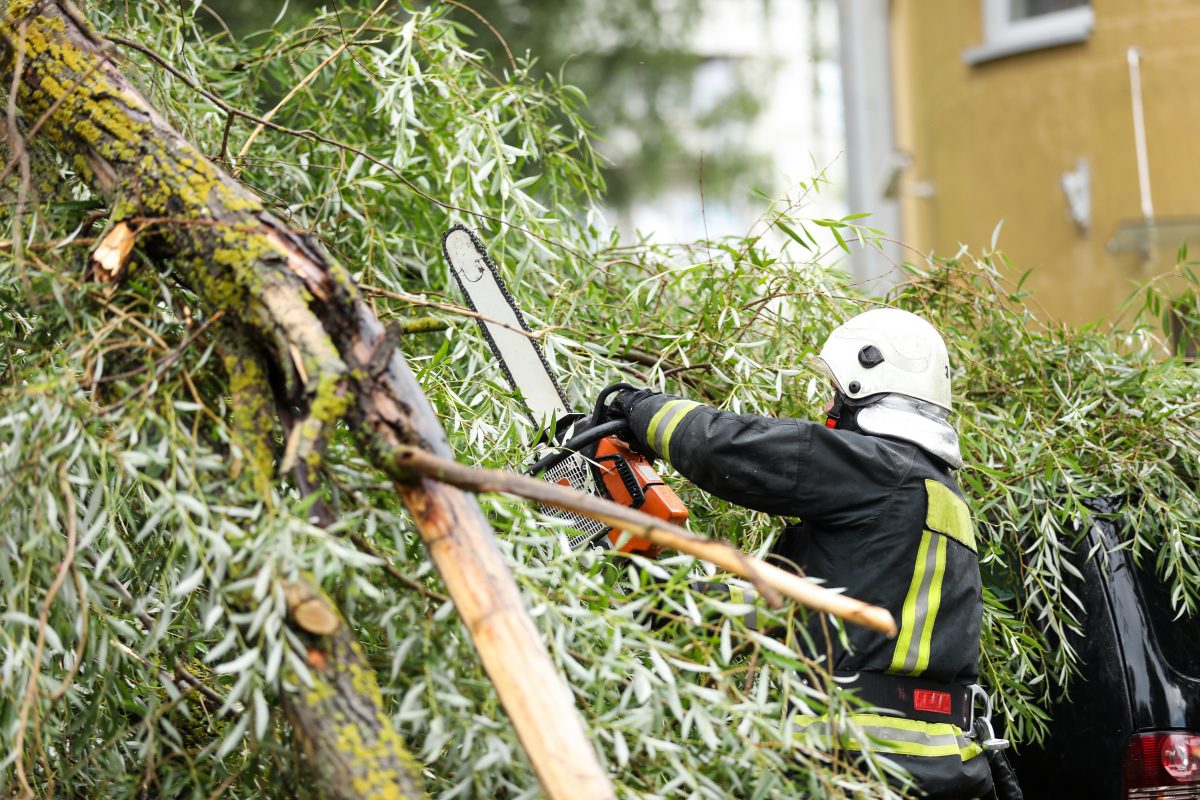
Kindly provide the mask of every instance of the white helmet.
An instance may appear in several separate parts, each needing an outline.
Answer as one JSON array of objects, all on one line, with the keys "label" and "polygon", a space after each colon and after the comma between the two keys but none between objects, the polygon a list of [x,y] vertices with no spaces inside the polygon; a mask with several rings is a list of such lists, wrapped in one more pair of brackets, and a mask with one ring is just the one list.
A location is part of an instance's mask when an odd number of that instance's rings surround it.
[{"label": "white helmet", "polygon": [[951,407],[951,391],[948,354],[942,337],[930,323],[909,312],[890,308],[879,308],[858,315],[834,329],[817,357],[844,395],[852,401],[883,393],[901,394],[939,406],[949,411]]},{"label": "white helmet", "polygon": [[864,433],[889,436],[911,441],[957,469],[962,463],[956,433],[946,420],[951,409],[951,386],[948,355],[943,339],[932,325],[914,314],[897,309],[881,308],[865,312],[847,321],[833,331],[817,357],[817,364],[831,378],[850,406],[858,409],[856,423]]}]

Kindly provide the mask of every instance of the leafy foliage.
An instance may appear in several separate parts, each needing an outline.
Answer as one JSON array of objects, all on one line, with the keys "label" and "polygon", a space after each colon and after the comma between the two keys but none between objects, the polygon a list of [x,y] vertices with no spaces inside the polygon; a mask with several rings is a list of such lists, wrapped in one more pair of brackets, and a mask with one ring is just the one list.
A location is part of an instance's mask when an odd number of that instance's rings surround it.
[{"label": "leafy foliage", "polygon": [[[59,165],[59,182],[29,200],[36,213],[17,220],[27,247],[7,250],[3,274],[4,359],[0,441],[7,490],[3,492],[4,664],[1,716],[10,777],[48,795],[56,785],[97,796],[293,795],[302,792],[301,771],[274,703],[281,682],[303,682],[305,668],[283,622],[282,580],[308,572],[338,599],[384,681],[396,720],[409,734],[437,796],[530,796],[538,791],[517,743],[396,499],[345,438],[333,441],[322,469],[338,523],[323,529],[310,523],[307,502],[283,479],[262,490],[228,420],[230,407],[221,324],[155,264],[139,263],[117,292],[85,279],[88,248],[104,227],[103,211],[67,165]],[[186,81],[132,50],[127,66],[162,110],[204,149],[226,162],[250,135],[254,122],[227,116],[188,84],[202,85],[244,109],[286,84],[303,87],[275,119],[354,146],[355,151],[268,129],[235,167],[295,226],[313,228],[377,299],[382,317],[400,320],[450,302],[436,244],[450,219],[474,217],[497,238],[496,257],[520,268],[544,300],[551,269],[562,269],[557,288],[587,287],[595,265],[581,254],[598,246],[587,226],[561,209],[585,208],[600,187],[595,159],[577,116],[578,91],[524,74],[500,83],[459,40],[459,27],[430,12],[358,19],[363,35],[325,70],[315,70],[340,44],[301,30],[281,34],[257,52],[234,51],[167,9],[118,5],[93,10],[100,28],[137,37],[187,76]],[[687,559],[631,567],[568,550],[563,534],[522,504],[496,498],[487,502],[508,558],[626,796],[791,793],[797,785],[876,785],[877,781],[843,760],[807,769],[794,756],[788,709],[821,711],[822,694],[801,681],[809,662],[786,644],[744,630],[735,608],[689,595]],[[448,314],[446,334],[407,341],[410,357],[465,457],[514,462],[526,455],[533,433],[485,357],[471,320]],[[588,344],[563,335],[549,344],[563,366],[587,360]],[[656,614],[685,619],[656,635],[640,618],[653,602]]]},{"label": "leafy foliage", "polygon": [[[359,457],[345,430],[331,444],[320,474],[338,522],[321,529],[294,485],[281,477],[262,490],[228,420],[231,402],[215,320],[160,266],[140,262],[117,290],[85,280],[88,243],[104,229],[103,211],[65,164],[17,220],[26,247],[0,251],[0,592],[0,723],[6,784],[20,771],[41,795],[63,786],[90,796],[294,796],[306,788],[276,702],[281,681],[303,682],[304,666],[283,622],[280,580],[308,572],[338,601],[378,672],[387,699],[438,797],[536,797],[538,787],[466,637],[390,487]],[[189,77],[186,82],[132,50],[125,68],[172,121],[209,153],[228,162],[294,226],[314,230],[361,282],[384,320],[436,315],[445,330],[406,337],[403,346],[462,460],[496,466],[523,464],[536,436],[455,294],[440,261],[439,234],[457,220],[479,226],[578,407],[619,376],[745,411],[813,417],[826,389],[804,362],[832,327],[867,304],[830,265],[839,251],[881,236],[857,219],[813,220],[803,216],[819,178],[772,205],[745,239],[682,246],[624,245],[604,237],[588,209],[603,189],[574,88],[523,68],[502,79],[463,42],[461,26],[430,10],[372,17],[341,12],[342,35],[326,37],[328,17],[240,51],[200,30],[172,4],[107,4],[89,9],[99,29],[141,40]],[[1132,548],[1173,584],[1181,608],[1197,604],[1195,379],[1187,365],[1164,357],[1151,329],[1074,331],[1042,326],[1000,276],[998,253],[911,268],[911,281],[889,302],[927,314],[950,338],[968,468],[961,474],[982,518],[989,583],[984,669],[1020,739],[1040,736],[1047,700],[1069,681],[1075,657],[1061,636],[1079,618],[1062,559],[1093,495],[1127,496]],[[855,764],[791,722],[795,713],[827,713],[845,729],[851,704],[821,672],[821,644],[747,631],[741,607],[693,592],[688,581],[706,570],[681,556],[650,562],[569,551],[562,527],[525,504],[491,496],[482,500],[504,552],[623,797],[888,796],[882,758]],[[711,499],[676,479],[698,530],[761,553],[770,546],[778,521]],[[255,123],[226,115],[187,84],[203,85],[236,107],[264,112],[280,101],[279,86],[303,86],[274,119],[344,146],[268,129],[236,160]],[[323,69],[317,69],[364,22],[360,35]],[[792,631],[787,611],[768,619]]]},{"label": "leafy foliage", "polygon": [[[484,28],[475,15],[463,9],[452,10],[454,17],[479,30],[471,44],[489,50],[497,64],[506,64],[509,50],[515,55],[532,54],[544,72],[561,75],[587,93],[592,102],[582,112],[592,128],[603,136],[599,145],[604,155],[605,205],[613,209],[649,201],[675,186],[696,184],[697,164],[710,197],[738,192],[752,173],[759,181],[769,177],[765,157],[748,151],[742,131],[762,110],[764,92],[760,77],[736,56],[698,51],[694,35],[707,5],[701,0],[675,0],[669,4],[652,0],[610,0],[600,5],[583,0],[532,3],[515,0],[474,0],[466,4],[493,27],[494,33]],[[700,100],[697,89],[703,70],[722,62],[725,85],[716,96]],[[702,103],[710,110],[698,113],[695,106]]]},{"label": "leafy foliage", "polygon": [[[440,8],[452,19],[465,24],[458,29],[469,45],[491,55],[490,68],[501,75],[534,58],[540,72],[556,75],[584,91],[592,101],[580,111],[592,131],[601,132],[602,171],[607,185],[605,206],[616,210],[650,200],[681,184],[694,185],[698,162],[710,197],[741,191],[752,173],[759,183],[769,178],[765,156],[747,151],[742,128],[762,112],[764,89],[760,74],[736,55],[697,51],[694,34],[706,6],[702,0],[680,0],[670,3],[635,0],[529,2],[525,0],[434,0],[411,5]],[[317,0],[248,4],[232,0],[208,0],[198,18],[206,29],[252,40],[275,21],[307,21],[324,3]],[[716,97],[704,97],[705,114],[694,110],[700,73],[720,61],[724,66],[725,85]],[[322,19],[328,29],[334,31],[335,15]]]}]

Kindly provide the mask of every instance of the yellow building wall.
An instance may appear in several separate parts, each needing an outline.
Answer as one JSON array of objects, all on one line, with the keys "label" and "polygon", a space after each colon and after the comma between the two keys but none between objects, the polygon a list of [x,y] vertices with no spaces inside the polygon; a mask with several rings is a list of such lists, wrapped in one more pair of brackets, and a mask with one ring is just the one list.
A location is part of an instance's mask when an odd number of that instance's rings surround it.
[{"label": "yellow building wall", "polygon": [[[913,157],[900,186],[904,240],[922,250],[949,257],[964,243],[977,253],[988,246],[997,222],[1005,220],[998,244],[1018,272],[1034,269],[1026,287],[1051,318],[1078,324],[1113,317],[1141,280],[1173,267],[1179,241],[1170,241],[1153,257],[1111,253],[1107,247],[1120,222],[1141,220],[1127,50],[1132,45],[1142,50],[1142,79],[1150,173],[1156,218],[1200,216],[1200,3],[1195,0],[1094,0],[1095,26],[1087,42],[1017,55],[973,66],[963,62],[963,52],[983,42],[982,3],[977,0],[891,0],[897,145]],[[1083,157],[1091,166],[1091,231],[1081,232],[1071,218],[1060,180]],[[1200,253],[1200,235],[1191,250]]]}]

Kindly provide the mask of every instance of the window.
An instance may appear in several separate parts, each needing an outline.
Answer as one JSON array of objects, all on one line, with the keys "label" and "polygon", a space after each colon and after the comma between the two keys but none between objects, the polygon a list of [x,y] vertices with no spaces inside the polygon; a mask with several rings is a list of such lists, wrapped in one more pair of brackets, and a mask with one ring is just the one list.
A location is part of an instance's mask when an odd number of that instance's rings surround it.
[{"label": "window", "polygon": [[1081,42],[1089,36],[1094,23],[1094,14],[1089,0],[983,0],[984,44],[964,52],[964,60],[969,64],[976,64],[1008,56],[1040,49]]},{"label": "window", "polygon": [[[1011,0],[1007,4],[1010,10],[1010,19],[1019,20],[1089,5],[1089,0]],[[997,5],[1006,5],[1002,3]]]}]

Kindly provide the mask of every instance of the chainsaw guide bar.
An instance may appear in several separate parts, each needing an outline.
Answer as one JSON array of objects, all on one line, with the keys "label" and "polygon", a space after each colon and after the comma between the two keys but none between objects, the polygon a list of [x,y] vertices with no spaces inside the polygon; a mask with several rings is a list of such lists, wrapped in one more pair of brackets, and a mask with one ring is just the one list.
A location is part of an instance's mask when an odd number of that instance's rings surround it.
[{"label": "chainsaw guide bar", "polygon": [[[492,352],[498,361],[512,387],[520,394],[531,420],[551,438],[555,432],[555,424],[571,414],[565,394],[554,376],[539,343],[530,335],[530,329],[514,298],[482,243],[473,231],[461,225],[455,225],[442,236],[443,256],[472,310],[480,315],[477,322]],[[548,470],[542,477],[546,482],[562,484],[586,493],[604,495],[602,488],[598,486],[588,461],[580,455],[573,455]],[[540,509],[547,515],[563,520],[582,533],[568,537],[571,548],[607,543],[604,534],[610,530],[608,525],[575,513],[544,506]]]},{"label": "chainsaw guide bar", "polygon": [[443,254],[452,274],[472,309],[482,317],[478,321],[490,348],[502,367],[511,386],[519,392],[534,423],[546,431],[552,431],[553,424],[570,414],[566,396],[555,378],[539,344],[532,336],[530,329],[516,302],[476,234],[465,226],[457,225],[445,232],[442,241]]}]

